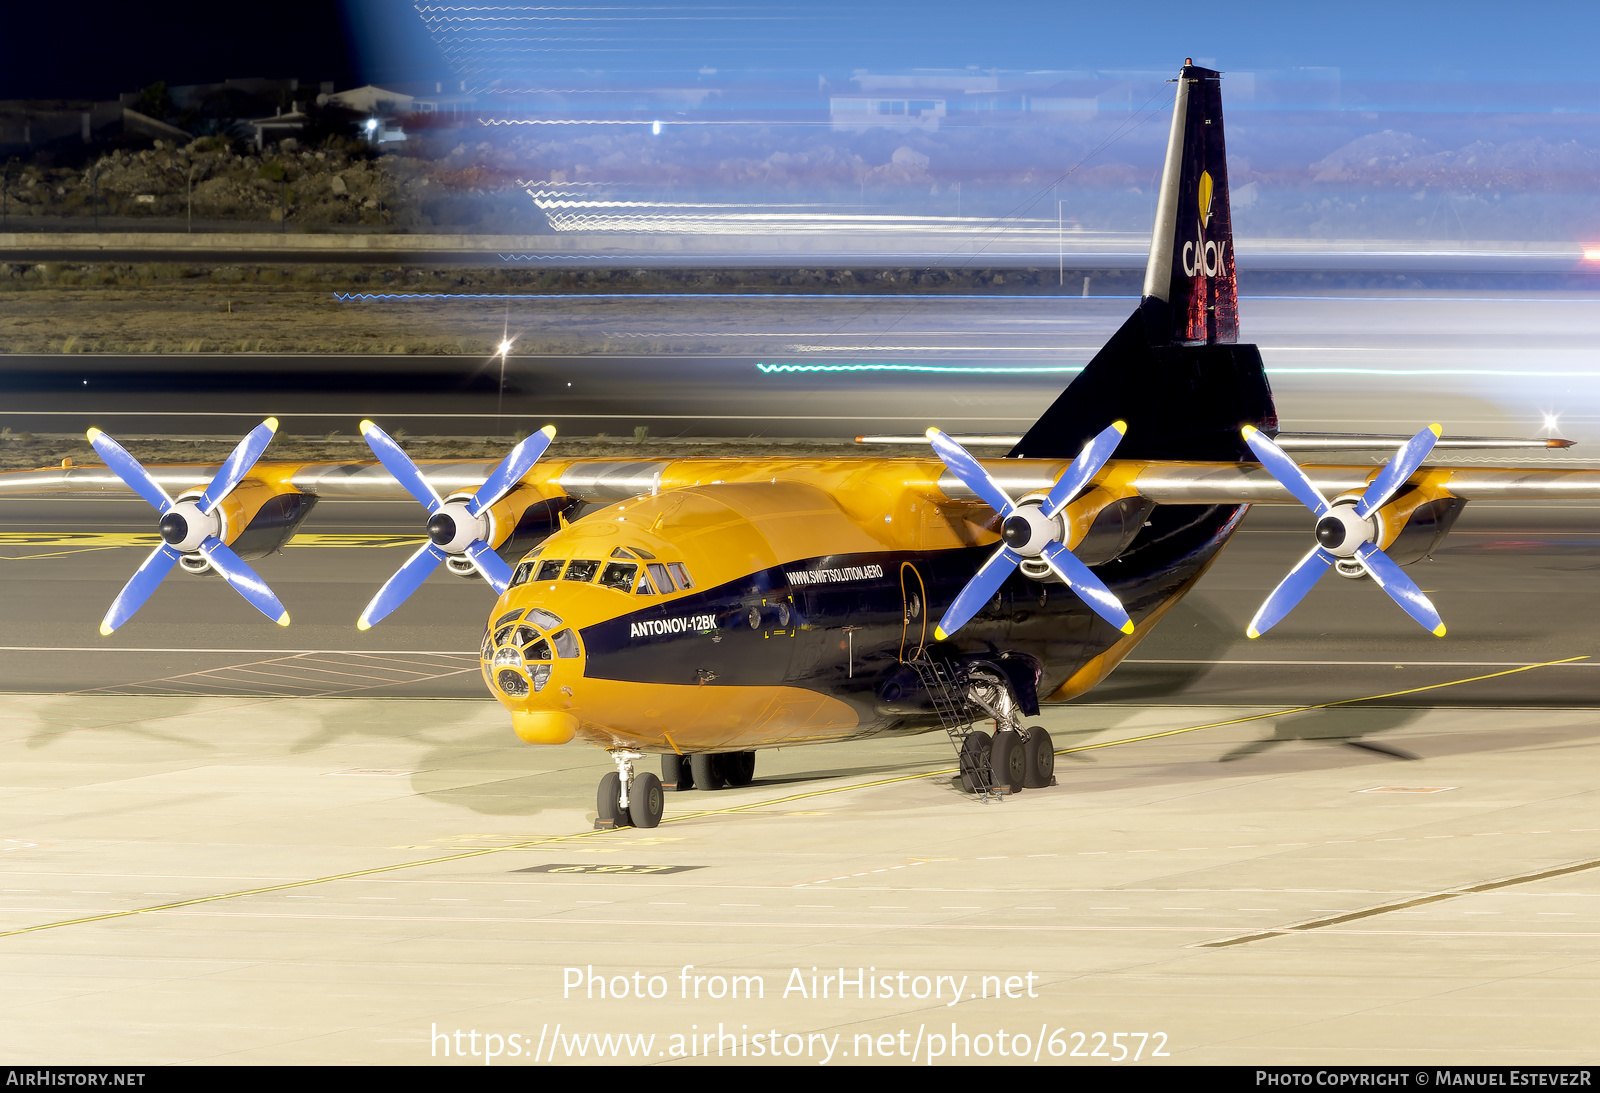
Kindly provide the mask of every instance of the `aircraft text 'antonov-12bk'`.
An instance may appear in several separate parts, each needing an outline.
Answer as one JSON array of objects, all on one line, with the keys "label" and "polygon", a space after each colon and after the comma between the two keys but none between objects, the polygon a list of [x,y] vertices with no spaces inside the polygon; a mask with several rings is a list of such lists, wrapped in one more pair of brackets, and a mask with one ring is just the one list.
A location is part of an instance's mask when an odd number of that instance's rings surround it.
[{"label": "aircraft text 'antonov-12bk'", "polygon": [[[363,629],[381,622],[439,566],[486,581],[498,593],[481,640],[481,677],[525,742],[549,746],[579,739],[606,749],[617,763],[598,788],[599,824],[655,827],[663,813],[662,779],[635,765],[659,753],[667,780],[703,790],[750,782],[760,749],[895,733],[949,731],[966,789],[982,795],[1053,784],[1054,751],[1047,733],[1026,723],[1044,702],[1067,701],[1100,683],[1206,572],[1253,503],[1307,506],[1306,552],[1251,620],[1250,637],[1265,635],[1329,571],[1372,580],[1431,635],[1446,634],[1439,612],[1402,568],[1434,551],[1470,499],[1600,498],[1600,472],[1427,463],[1441,428],[1423,427],[1383,466],[1296,463],[1284,445],[1258,347],[1241,343],[1219,73],[1187,63],[1181,68],[1143,293],[1137,309],[1003,459],[976,459],[956,439],[929,428],[930,458],[606,461],[548,456],[553,427],[526,438],[499,464],[415,462],[374,422],[361,424],[377,463],[263,463],[277,423],[264,421],[222,466],[142,466],[102,431],[89,434],[106,465],[0,475],[0,494],[131,489],[157,509],[161,541],[112,604],[101,630],[123,627],[171,569],[217,573],[272,620],[287,625],[289,613],[249,564],[289,541],[319,498],[414,498],[427,509],[426,538],[354,622]],[[1316,446],[1295,433],[1294,451]]]}]

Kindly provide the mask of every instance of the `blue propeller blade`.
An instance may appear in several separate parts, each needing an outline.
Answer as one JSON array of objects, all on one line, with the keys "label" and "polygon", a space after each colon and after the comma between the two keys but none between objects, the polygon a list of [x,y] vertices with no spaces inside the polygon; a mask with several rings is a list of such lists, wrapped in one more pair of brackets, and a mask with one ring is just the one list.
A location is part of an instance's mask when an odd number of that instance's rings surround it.
[{"label": "blue propeller blade", "polygon": [[290,621],[289,615],[277,597],[260,577],[229,547],[213,535],[203,540],[198,549],[209,561],[213,569],[250,604],[281,626],[287,626]]},{"label": "blue propeller blade", "polygon": [[1243,438],[1268,472],[1296,498],[1319,518],[1329,510],[1328,503],[1303,470],[1272,440],[1253,426],[1246,425],[1242,430]]},{"label": "blue propeller blade", "polygon": [[465,552],[477,572],[494,587],[497,594],[502,594],[509,585],[513,572],[510,566],[487,544],[481,540],[475,540],[465,548]]},{"label": "blue propeller blade", "polygon": [[368,604],[357,623],[358,629],[365,631],[389,614],[404,602],[447,557],[447,553],[430,543],[426,543],[404,563]]},{"label": "blue propeller blade", "polygon": [[1043,504],[1044,516],[1053,517],[1075,497],[1080,490],[1093,478],[1111,457],[1126,430],[1126,423],[1119,421],[1114,423],[1088,442],[1068,469],[1048,492]]},{"label": "blue propeller blade", "polygon": [[164,514],[173,504],[171,498],[138,461],[113,439],[97,428],[87,430],[87,438],[96,452],[104,459],[109,469],[142,498]]},{"label": "blue propeller blade", "polygon": [[244,437],[221,467],[198,501],[199,506],[203,512],[209,515],[255,464],[272,440],[279,423],[276,418],[269,418]]},{"label": "blue propeller blade", "polygon": [[1125,634],[1132,634],[1136,627],[1118,599],[1091,570],[1062,543],[1052,541],[1043,549],[1043,555],[1052,570],[1097,614]]},{"label": "blue propeller blade", "polygon": [[1434,424],[1419,432],[1402,446],[1390,461],[1371,482],[1355,506],[1356,515],[1364,518],[1383,506],[1417,469],[1433,448],[1442,430],[1440,425]]},{"label": "blue propeller blade", "polygon": [[960,592],[935,629],[936,639],[942,641],[948,639],[982,609],[1014,571],[1023,557],[1002,544]]},{"label": "blue propeller blade", "polygon": [[100,634],[108,636],[126,622],[147,600],[156,588],[176,564],[181,556],[179,551],[163,543],[150,554],[116,597],[100,626]]},{"label": "blue propeller blade", "polygon": [[962,447],[938,429],[931,428],[925,433],[936,453],[949,470],[1002,517],[1009,516],[1015,509],[1014,503],[1001,487],[993,481],[981,465]]},{"label": "blue propeller blade", "polygon": [[426,480],[409,456],[391,437],[370,420],[363,420],[360,424],[361,431],[369,446],[379,461],[413,498],[426,507],[431,515],[443,504],[438,494]]},{"label": "blue propeller blade", "polygon": [[1394,600],[1407,614],[1437,637],[1445,637],[1446,629],[1439,615],[1424,593],[1402,570],[1399,566],[1374,544],[1366,543],[1357,548],[1356,555],[1374,582]]},{"label": "blue propeller blade", "polygon": [[474,516],[491,506],[513,488],[532,467],[548,448],[556,432],[555,426],[546,426],[516,445],[479,488],[467,505],[468,512]]},{"label": "blue propeller blade", "polygon": [[1257,638],[1279,622],[1292,608],[1298,604],[1335,561],[1335,556],[1318,545],[1303,557],[1267,598],[1247,627],[1247,636],[1252,639]]}]

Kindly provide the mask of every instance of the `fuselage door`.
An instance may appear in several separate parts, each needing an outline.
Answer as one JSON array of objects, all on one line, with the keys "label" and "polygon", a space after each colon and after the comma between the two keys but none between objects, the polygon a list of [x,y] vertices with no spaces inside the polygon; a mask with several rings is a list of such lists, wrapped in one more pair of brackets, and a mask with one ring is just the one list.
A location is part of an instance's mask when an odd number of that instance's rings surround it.
[{"label": "fuselage door", "polygon": [[925,644],[927,633],[926,589],[921,575],[911,562],[903,562],[900,568],[900,581],[902,597],[903,621],[899,658],[902,662],[919,657]]}]

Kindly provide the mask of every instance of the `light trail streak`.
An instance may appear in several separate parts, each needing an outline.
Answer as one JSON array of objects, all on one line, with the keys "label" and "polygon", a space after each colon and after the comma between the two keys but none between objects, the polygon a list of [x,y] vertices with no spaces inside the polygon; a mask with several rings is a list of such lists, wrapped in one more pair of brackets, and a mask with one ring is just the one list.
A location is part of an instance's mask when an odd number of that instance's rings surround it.
[{"label": "light trail streak", "polygon": [[[799,299],[813,300],[888,300],[897,299],[980,300],[995,303],[1065,302],[1137,300],[1137,295],[1096,294],[1086,298],[1077,293],[1014,295],[984,293],[909,292],[883,293],[788,292],[755,290],[735,293],[690,292],[489,293],[401,292],[388,293],[334,292],[334,298],[341,301],[486,299],[573,300],[600,299],[695,299],[742,300]],[[1275,295],[1240,295],[1241,300],[1480,304],[1485,303],[1536,304],[1600,304],[1600,296],[1548,297],[1469,297]],[[536,256],[541,257],[623,258],[640,256],[598,255]],[[504,258],[524,257],[500,255]]]},{"label": "light trail streak", "polygon": [[[763,373],[777,373],[887,371],[910,371],[977,374],[1052,373],[1074,373],[1083,371],[1084,365],[1030,367],[990,365],[941,365],[917,362],[833,363],[759,363],[755,366]],[[1407,369],[1320,367],[1268,367],[1268,376],[1301,375],[1356,375],[1374,377],[1478,377],[1502,378],[1600,379],[1600,371],[1541,371],[1481,369]],[[850,351],[853,347],[834,347],[834,351]]]}]

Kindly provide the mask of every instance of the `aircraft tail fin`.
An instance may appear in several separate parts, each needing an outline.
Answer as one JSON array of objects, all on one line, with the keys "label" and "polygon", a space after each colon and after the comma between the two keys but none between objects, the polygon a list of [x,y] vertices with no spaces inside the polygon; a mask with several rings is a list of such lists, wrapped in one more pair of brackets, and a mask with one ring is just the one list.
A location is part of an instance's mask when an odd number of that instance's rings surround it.
[{"label": "aircraft tail fin", "polygon": [[1237,291],[1219,73],[1186,62],[1177,80],[1176,99],[1141,302],[1152,343],[1235,343],[1238,333]]},{"label": "aircraft tail fin", "polygon": [[1253,460],[1239,433],[1245,423],[1275,433],[1278,420],[1259,351],[1255,345],[1238,344],[1237,292],[1221,108],[1220,73],[1186,62],[1177,81],[1175,108],[1140,306],[1010,452],[1013,457],[1070,458],[1112,420],[1126,420],[1129,429],[1117,452],[1117,458],[1216,461]]}]

